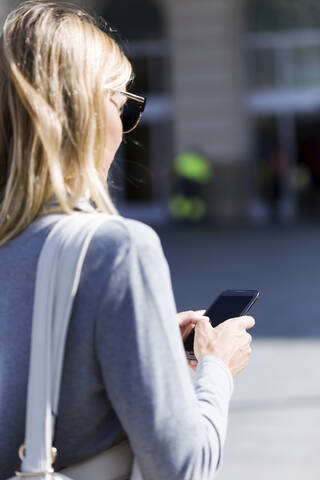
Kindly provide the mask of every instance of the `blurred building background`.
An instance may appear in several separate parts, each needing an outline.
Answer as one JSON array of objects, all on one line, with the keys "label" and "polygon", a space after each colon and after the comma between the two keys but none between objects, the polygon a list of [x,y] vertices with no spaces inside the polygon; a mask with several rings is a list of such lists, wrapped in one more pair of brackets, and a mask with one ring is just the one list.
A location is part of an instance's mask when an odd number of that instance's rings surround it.
[{"label": "blurred building background", "polygon": [[[213,166],[213,179],[203,189],[210,218],[219,222],[250,221],[261,223],[276,221],[285,222],[303,218],[317,218],[320,213],[320,142],[317,135],[320,124],[320,7],[315,0],[110,0],[78,0],[78,4],[88,7],[106,19],[134,65],[135,79],[130,89],[148,97],[148,102],[141,126],[126,138],[113,169],[111,190],[121,210],[126,214],[157,223],[169,220],[169,202],[178,185],[173,165],[177,155],[190,151],[200,152]],[[18,1],[2,0],[0,7],[4,15]]]},{"label": "blurred building background", "polygon": [[125,143],[117,166],[121,173],[114,178],[120,203],[133,210],[133,214],[162,219],[168,218],[168,202],[175,186],[173,160],[177,155],[190,150],[198,151],[205,155],[213,165],[214,177],[205,191],[210,217],[223,222],[249,220],[261,223],[274,220],[284,222],[307,217],[316,218],[320,212],[320,147],[317,133],[319,125],[320,77],[320,15],[317,2],[311,1],[298,2],[273,0],[175,0],[149,0],[121,1],[103,1],[100,11],[111,24],[120,30],[124,46],[133,62],[137,78],[131,88],[148,96],[149,100],[143,125]]},{"label": "blurred building background", "polygon": [[[319,287],[320,281],[320,4],[318,0],[74,0],[105,18],[133,63],[136,77],[129,90],[148,97],[147,107],[140,126],[125,138],[112,169],[111,191],[122,213],[155,225],[159,232],[171,269],[178,310],[206,308],[221,291],[228,288],[258,288],[262,294],[253,311],[257,321],[252,363],[236,382],[235,396],[231,408],[230,426],[224,465],[218,478],[222,480],[319,480],[320,462],[317,450],[320,440],[320,386],[318,370],[320,355]],[[212,180],[201,187],[211,222],[171,222],[169,207],[171,198],[180,188],[174,159],[188,152],[197,153],[212,166]],[[18,1],[0,0],[0,14],[2,18]]]}]

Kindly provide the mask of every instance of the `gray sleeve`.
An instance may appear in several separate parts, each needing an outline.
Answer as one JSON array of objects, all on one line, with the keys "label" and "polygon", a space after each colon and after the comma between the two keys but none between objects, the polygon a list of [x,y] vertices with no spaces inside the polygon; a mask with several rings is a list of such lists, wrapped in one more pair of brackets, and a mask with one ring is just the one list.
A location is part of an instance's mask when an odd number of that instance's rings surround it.
[{"label": "gray sleeve", "polygon": [[127,434],[145,479],[169,480],[205,480],[214,478],[216,469],[219,463],[226,430],[229,400],[232,392],[233,381],[229,370],[222,362],[212,356],[204,357],[198,364],[195,387],[192,383],[184,352],[176,316],[176,311],[168,268],[158,237],[149,227],[139,225],[136,233],[127,232],[126,251],[122,261],[112,273],[103,292],[97,320],[96,338],[98,355],[107,394]]}]

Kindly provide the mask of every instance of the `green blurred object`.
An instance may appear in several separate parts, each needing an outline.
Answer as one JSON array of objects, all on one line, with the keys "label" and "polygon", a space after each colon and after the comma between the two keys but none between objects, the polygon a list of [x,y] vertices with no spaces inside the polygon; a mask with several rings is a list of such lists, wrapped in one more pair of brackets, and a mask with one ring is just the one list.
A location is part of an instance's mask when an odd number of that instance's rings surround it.
[{"label": "green blurred object", "polygon": [[175,171],[179,176],[201,183],[206,183],[210,181],[213,174],[212,167],[208,160],[202,155],[198,153],[189,151],[191,152],[185,152],[177,156],[174,162]]},{"label": "green blurred object", "polygon": [[190,149],[178,155],[174,161],[174,170],[178,178],[178,182],[176,194],[172,197],[169,203],[169,209],[173,218],[194,221],[200,221],[204,219],[208,211],[205,198],[204,185],[210,182],[213,176],[213,169],[209,160],[204,156],[196,151]]},{"label": "green blurred object", "polygon": [[206,216],[207,210],[205,203],[202,199],[197,197],[191,198],[177,194],[170,200],[169,207],[170,212],[173,217],[179,219],[185,219],[197,221],[201,220]]}]

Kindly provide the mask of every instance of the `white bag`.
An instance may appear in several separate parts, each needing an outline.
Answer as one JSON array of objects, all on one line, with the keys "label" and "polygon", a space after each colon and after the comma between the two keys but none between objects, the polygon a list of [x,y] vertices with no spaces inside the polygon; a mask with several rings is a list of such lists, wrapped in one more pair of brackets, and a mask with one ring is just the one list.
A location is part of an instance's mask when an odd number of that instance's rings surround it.
[{"label": "white bag", "polygon": [[109,218],[103,214],[94,213],[92,214],[75,214],[62,217],[51,230],[42,248],[38,262],[36,280],[33,316],[30,361],[27,400],[25,445],[19,451],[22,458],[21,472],[15,472],[16,476],[11,479],[24,478],[31,480],[66,480],[71,479],[79,480],[143,480],[136,461],[132,469],[133,455],[129,443],[126,441],[87,461],[66,469],[60,473],[54,473],[52,466],[54,459],[52,444],[55,420],[57,416],[65,343],[73,303],[79,284],[83,264],[91,240],[98,227]]}]

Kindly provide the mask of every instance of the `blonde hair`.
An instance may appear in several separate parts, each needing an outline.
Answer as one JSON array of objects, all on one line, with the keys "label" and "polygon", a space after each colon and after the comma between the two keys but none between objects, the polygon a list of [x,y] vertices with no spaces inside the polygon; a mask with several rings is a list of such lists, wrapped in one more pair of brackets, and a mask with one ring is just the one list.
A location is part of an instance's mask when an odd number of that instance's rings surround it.
[{"label": "blonde hair", "polygon": [[[8,15],[0,41],[0,246],[12,238],[28,226],[43,209],[50,198],[55,197],[58,202],[58,210],[71,213],[76,202],[85,195],[91,198],[100,210],[112,214],[117,212],[105,187],[105,169],[103,165],[105,147],[107,142],[106,96],[113,90],[122,89],[130,80],[132,73],[131,65],[115,41],[103,30],[95,19],[81,9],[62,3],[39,1],[26,1]],[[46,209],[45,213],[57,211],[57,208]]]}]

